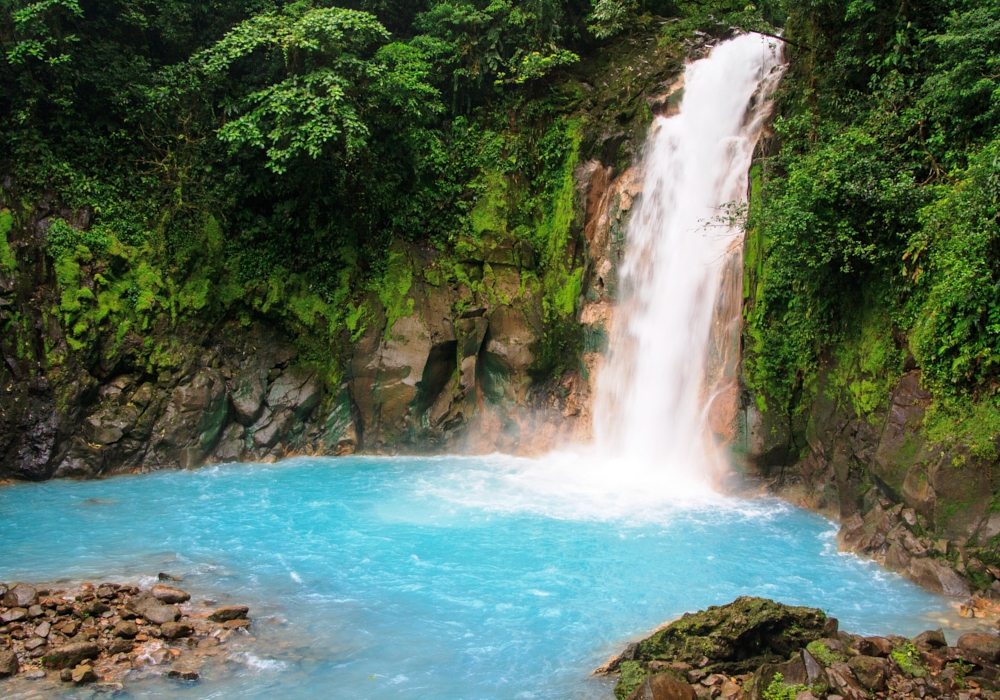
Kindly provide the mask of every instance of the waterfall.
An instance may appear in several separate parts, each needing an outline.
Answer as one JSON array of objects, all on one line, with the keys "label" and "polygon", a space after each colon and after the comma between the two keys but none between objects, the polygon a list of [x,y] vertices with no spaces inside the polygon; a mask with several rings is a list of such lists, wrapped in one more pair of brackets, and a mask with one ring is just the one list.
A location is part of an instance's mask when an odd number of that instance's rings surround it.
[{"label": "waterfall", "polygon": [[717,45],[706,58],[687,65],[679,113],[655,119],[643,158],[644,190],[627,226],[625,255],[620,269],[621,291],[611,330],[608,358],[598,379],[593,428],[599,454],[615,460],[620,469],[654,471],[662,483],[704,482],[721,458],[709,428],[711,401],[723,397],[735,405],[735,371],[739,316],[742,229],[727,216],[746,202],[748,174],[754,149],[767,115],[769,97],[782,73],[779,41],[750,33]]}]

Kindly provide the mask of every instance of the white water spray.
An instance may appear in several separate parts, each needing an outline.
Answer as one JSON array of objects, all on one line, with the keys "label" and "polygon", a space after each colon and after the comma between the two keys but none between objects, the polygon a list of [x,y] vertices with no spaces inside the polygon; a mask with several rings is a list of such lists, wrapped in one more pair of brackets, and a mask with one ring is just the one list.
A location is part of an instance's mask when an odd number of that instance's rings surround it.
[{"label": "white water spray", "polygon": [[655,473],[658,481],[683,492],[685,483],[705,483],[720,458],[707,428],[709,357],[714,335],[724,331],[717,315],[722,279],[735,255],[739,256],[743,229],[724,220],[725,205],[745,203],[749,165],[767,112],[767,99],[782,73],[778,41],[750,33],[718,45],[708,57],[688,65],[684,77],[684,91],[678,114],[655,119],[644,159],[644,191],[627,227],[626,250],[620,273],[622,292],[613,323],[608,360],[599,378],[594,425],[598,451],[620,465],[618,471]]}]

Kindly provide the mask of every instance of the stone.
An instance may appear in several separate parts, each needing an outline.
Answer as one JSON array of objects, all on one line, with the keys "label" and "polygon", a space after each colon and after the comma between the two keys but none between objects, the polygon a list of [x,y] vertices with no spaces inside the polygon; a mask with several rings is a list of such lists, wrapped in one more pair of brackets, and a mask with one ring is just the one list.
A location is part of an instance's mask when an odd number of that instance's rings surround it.
[{"label": "stone", "polygon": [[296,421],[294,412],[289,409],[282,408],[272,413],[265,413],[261,418],[251,429],[253,433],[253,445],[259,449],[266,450],[274,446],[285,437]]},{"label": "stone", "polygon": [[850,667],[846,662],[838,661],[830,665],[826,670],[831,686],[836,690],[838,694],[849,700],[868,700],[869,696],[868,692],[858,681]]},{"label": "stone", "polygon": [[154,586],[151,590],[152,596],[163,603],[172,604],[178,604],[190,600],[190,594],[175,588],[159,584]]},{"label": "stone", "polygon": [[886,687],[886,681],[889,670],[889,661],[884,658],[862,655],[857,655],[848,660],[848,665],[861,685],[873,692],[882,692]]},{"label": "stone", "polygon": [[193,629],[191,625],[184,622],[168,622],[161,625],[161,633],[164,639],[171,640],[189,636],[193,633]]},{"label": "stone", "polygon": [[240,373],[234,377],[230,384],[231,393],[230,398],[235,414],[236,420],[244,426],[250,426],[257,420],[263,407],[266,387],[266,372],[255,368]]},{"label": "stone", "polygon": [[117,638],[112,641],[108,647],[108,652],[113,655],[120,653],[128,653],[132,651],[134,647],[134,643],[128,639],[121,638]]},{"label": "stone", "polygon": [[217,622],[226,622],[226,621],[246,618],[249,610],[248,606],[223,606],[215,610],[207,619]]},{"label": "stone", "polygon": [[35,636],[26,641],[24,645],[25,650],[30,651],[34,651],[34,650],[44,646],[47,644],[46,640],[44,638]]},{"label": "stone", "polygon": [[139,632],[139,628],[134,622],[123,620],[115,625],[112,631],[113,636],[126,639],[134,639]]},{"label": "stone", "polygon": [[226,620],[223,624],[227,629],[248,629],[250,626],[250,621],[246,619],[234,619],[230,620]]},{"label": "stone", "polygon": [[47,676],[44,670],[38,669],[35,669],[24,672],[22,677],[27,680],[39,680],[43,679]]},{"label": "stone", "polygon": [[150,622],[157,625],[161,625],[168,622],[175,622],[180,616],[180,611],[174,605],[149,605],[143,608],[141,613],[144,618]]},{"label": "stone", "polygon": [[9,623],[18,622],[27,618],[27,610],[23,608],[11,608],[0,615],[0,622]]},{"label": "stone", "polygon": [[85,660],[98,658],[101,650],[99,645],[93,642],[77,642],[58,647],[48,652],[43,659],[43,664],[47,667],[60,669],[65,668],[73,668]]},{"label": "stone", "polygon": [[60,670],[60,681],[67,683],[72,682],[72,669],[68,668]]},{"label": "stone", "polygon": [[106,693],[113,695],[118,694],[124,691],[124,683],[113,681],[106,681],[104,682],[98,682],[94,687],[96,691]]},{"label": "stone", "polygon": [[196,681],[200,679],[200,675],[197,671],[190,669],[173,669],[168,673],[168,677],[175,679],[187,681]]},{"label": "stone", "polygon": [[19,664],[17,656],[15,652],[11,650],[0,650],[0,678],[10,677],[18,673],[19,668]]},{"label": "stone", "polygon": [[76,620],[69,620],[56,628],[59,632],[68,637],[71,637],[75,636],[80,627],[80,622]]},{"label": "stone", "polygon": [[926,558],[912,558],[909,566],[905,573],[912,580],[922,586],[940,594],[951,596],[968,598],[971,594],[968,584],[952,569],[938,560],[928,557]]},{"label": "stone", "polygon": [[1000,658],[1000,638],[994,635],[981,633],[967,633],[958,638],[958,647],[964,653],[990,663],[995,664]]},{"label": "stone", "polygon": [[796,694],[795,700],[816,700],[815,696],[814,696],[810,690],[803,690]]},{"label": "stone", "polygon": [[267,404],[273,408],[284,408],[292,411],[299,420],[305,419],[322,400],[322,383],[315,373],[301,368],[291,368],[283,373],[272,382],[267,394]]},{"label": "stone", "polygon": [[80,664],[73,669],[71,673],[71,679],[73,683],[80,684],[94,682],[97,678],[92,666],[88,664]]},{"label": "stone", "polygon": [[828,685],[828,680],[822,666],[807,649],[801,649],[800,654],[806,673],[806,680],[805,684],[811,686],[824,685]]},{"label": "stone", "polygon": [[942,629],[925,631],[918,635],[913,639],[913,643],[918,646],[922,646],[935,648],[948,646]]},{"label": "stone", "polygon": [[51,623],[48,621],[44,621],[35,627],[34,634],[39,637],[48,637],[51,630]]},{"label": "stone", "polygon": [[697,696],[694,688],[689,684],[679,680],[669,673],[661,673],[648,678],[628,696],[627,700],[696,700]]},{"label": "stone", "polygon": [[861,654],[874,657],[885,658],[891,654],[892,648],[892,644],[890,640],[884,637],[872,636],[874,637],[866,637],[861,640],[858,645],[858,650]]},{"label": "stone", "polygon": [[105,613],[110,611],[110,607],[102,601],[98,600],[94,600],[85,604],[83,607],[84,612],[93,617],[99,617]]},{"label": "stone", "polygon": [[728,679],[722,684],[719,697],[725,700],[732,700],[739,697],[742,692],[742,688],[740,684],[736,683]]},{"label": "stone", "polygon": [[7,607],[27,608],[37,603],[38,599],[36,589],[28,585],[21,583],[16,583],[6,591],[3,597],[3,605]]},{"label": "stone", "polygon": [[167,648],[158,648],[149,653],[149,657],[153,664],[158,665],[164,665],[170,663],[174,657]]}]

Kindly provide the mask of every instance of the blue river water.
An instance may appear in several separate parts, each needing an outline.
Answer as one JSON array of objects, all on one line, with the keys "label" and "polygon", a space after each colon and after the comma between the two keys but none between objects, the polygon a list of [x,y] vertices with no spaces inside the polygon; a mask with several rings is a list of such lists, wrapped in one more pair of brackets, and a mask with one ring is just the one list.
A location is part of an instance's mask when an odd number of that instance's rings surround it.
[{"label": "blue river water", "polygon": [[635,510],[621,492],[603,507],[598,493],[558,495],[559,489],[531,490],[538,464],[510,458],[364,458],[302,458],[271,465],[233,465],[86,482],[60,481],[0,487],[0,581],[137,580],[163,571],[185,576],[180,586],[199,596],[250,604],[257,637],[270,643],[230,671],[192,685],[163,680],[130,686],[130,697],[185,698],[396,698],[419,699],[610,698],[610,683],[589,673],[630,640],[683,613],[748,594],[821,607],[840,619],[842,628],[861,633],[914,633],[936,626],[949,603],[872,564],[837,553],[832,522],[774,500],[702,499],[652,502],[637,493]]}]

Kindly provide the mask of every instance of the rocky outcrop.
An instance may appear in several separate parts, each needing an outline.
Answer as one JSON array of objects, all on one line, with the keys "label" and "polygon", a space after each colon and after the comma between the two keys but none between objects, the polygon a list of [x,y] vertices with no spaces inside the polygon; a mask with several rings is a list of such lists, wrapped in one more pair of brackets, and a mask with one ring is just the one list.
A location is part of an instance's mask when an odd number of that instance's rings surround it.
[{"label": "rocky outcrop", "polygon": [[[159,584],[146,592],[129,585],[103,583],[99,585],[83,584],[68,590],[37,588],[24,584],[12,584],[0,607],[0,678],[9,677],[4,688],[18,695],[16,683],[22,679],[30,679],[32,691],[55,689],[61,684],[85,685],[100,680],[97,690],[112,693],[122,692],[124,677],[143,677],[146,669],[191,681],[199,680],[202,665],[218,659],[220,647],[235,636],[243,636],[251,624],[246,606],[211,607],[191,605],[188,592]],[[28,604],[27,610],[9,603]]]},{"label": "rocky outcrop", "polygon": [[992,512],[995,485],[1000,475],[1000,457],[974,454],[959,442],[949,445],[934,444],[927,438],[923,423],[932,396],[922,387],[920,370],[912,369],[899,377],[885,409],[859,415],[847,388],[830,379],[836,368],[831,365],[819,375],[807,415],[784,416],[772,406],[762,413],[748,397],[745,458],[747,473],[763,480],[768,488],[796,504],[821,511],[841,520],[840,549],[862,554],[932,590],[950,596],[967,597],[976,589],[986,596],[1000,595],[1000,583],[993,587],[1000,575],[996,538],[1000,531],[1000,518]]},{"label": "rocky outcrop", "polygon": [[993,700],[999,697],[997,660],[1000,655],[1000,638],[994,634],[970,633],[960,636],[956,646],[949,646],[940,630],[922,633],[912,640],[895,636],[859,636],[840,631],[836,620],[815,609],[789,607],[769,600],[742,598],[730,604],[687,615],[632,646],[597,673],[618,675],[614,693],[619,700],[699,698],[703,700],[865,700],[872,697],[900,700],[912,698],[960,697]]}]

